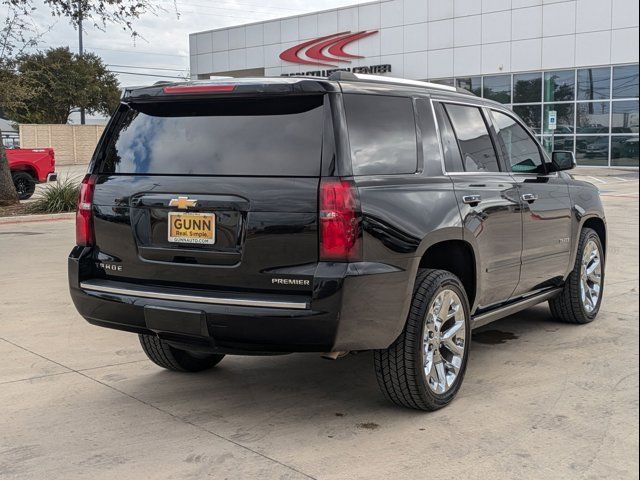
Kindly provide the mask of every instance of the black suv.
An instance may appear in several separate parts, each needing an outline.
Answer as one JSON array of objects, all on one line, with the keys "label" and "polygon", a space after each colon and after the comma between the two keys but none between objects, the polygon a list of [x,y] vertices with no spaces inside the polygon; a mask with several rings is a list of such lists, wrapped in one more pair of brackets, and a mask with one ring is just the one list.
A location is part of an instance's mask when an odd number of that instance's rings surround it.
[{"label": "black suv", "polygon": [[80,314],[92,324],[137,333],[149,359],[167,369],[193,372],[213,367],[227,354],[258,355],[297,352],[320,352],[333,359],[352,351],[373,350],[377,379],[384,395],[398,405],[432,411],[449,403],[460,388],[467,364],[472,329],[548,300],[554,317],[571,323],[588,323],[597,316],[603,293],[606,227],[597,188],[562,172],[575,166],[572,152],[555,152],[549,159],[529,129],[507,108],[448,86],[339,72],[328,78],[264,78],[165,84],[128,90],[101,140],[82,185],[77,214],[77,245],[68,257],[71,295]]}]

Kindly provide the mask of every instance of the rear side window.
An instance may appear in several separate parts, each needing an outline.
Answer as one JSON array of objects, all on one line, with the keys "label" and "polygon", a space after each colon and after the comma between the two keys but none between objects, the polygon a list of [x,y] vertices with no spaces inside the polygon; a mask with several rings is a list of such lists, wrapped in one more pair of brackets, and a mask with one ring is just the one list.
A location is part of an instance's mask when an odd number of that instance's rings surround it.
[{"label": "rear side window", "polygon": [[345,94],[344,99],[354,175],[405,174],[415,173],[417,169],[417,147],[415,121],[412,98],[371,95]]},{"label": "rear side window", "polygon": [[462,158],[456,138],[448,116],[442,104],[436,103],[435,105],[444,153],[445,165],[446,172],[454,173],[455,172],[464,172]]},{"label": "rear side window", "polygon": [[448,114],[459,144],[463,159],[465,171],[470,172],[499,172],[498,159],[486,124],[480,108],[471,106],[452,104],[446,104],[445,108]]},{"label": "rear side window", "polygon": [[319,176],[321,167],[323,119],[323,96],[295,96],[265,99],[220,99],[209,101],[169,102],[128,105],[116,123],[99,168],[99,173],[142,174],[264,176]]},{"label": "rear side window", "polygon": [[537,144],[522,126],[514,119],[510,116],[497,111],[491,111],[501,148],[503,152],[503,156],[513,172],[520,173],[545,173],[544,162]]}]

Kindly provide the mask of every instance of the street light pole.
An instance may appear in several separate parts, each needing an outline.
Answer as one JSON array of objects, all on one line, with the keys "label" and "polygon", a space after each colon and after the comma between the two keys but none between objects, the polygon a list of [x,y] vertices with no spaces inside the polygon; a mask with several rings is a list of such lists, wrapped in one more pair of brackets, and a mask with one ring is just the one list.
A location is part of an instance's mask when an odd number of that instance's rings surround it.
[{"label": "street light pole", "polygon": [[[82,57],[84,52],[83,43],[83,17],[82,0],[78,0],[78,22],[79,44],[79,56]],[[80,122],[83,126],[86,122],[85,113],[85,109],[81,107],[80,112]]]}]

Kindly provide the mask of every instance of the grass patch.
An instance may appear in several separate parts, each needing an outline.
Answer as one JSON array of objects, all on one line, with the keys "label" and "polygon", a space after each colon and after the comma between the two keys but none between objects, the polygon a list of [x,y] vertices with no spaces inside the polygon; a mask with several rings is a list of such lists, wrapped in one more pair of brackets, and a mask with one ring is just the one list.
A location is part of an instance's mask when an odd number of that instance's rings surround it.
[{"label": "grass patch", "polygon": [[45,214],[67,212],[75,211],[80,189],[80,184],[68,178],[46,185],[41,193],[36,200],[27,205],[27,210],[29,213],[40,214]]}]

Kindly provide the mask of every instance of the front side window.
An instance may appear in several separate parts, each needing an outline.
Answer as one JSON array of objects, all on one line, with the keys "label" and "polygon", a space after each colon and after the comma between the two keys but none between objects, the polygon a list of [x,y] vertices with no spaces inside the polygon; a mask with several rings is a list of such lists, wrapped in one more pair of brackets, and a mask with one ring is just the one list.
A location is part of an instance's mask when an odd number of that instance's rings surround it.
[{"label": "front side window", "polygon": [[417,169],[417,144],[414,112],[412,98],[374,95],[345,94],[344,100],[354,176],[355,175],[408,174],[415,173]]},{"label": "front side window", "polygon": [[513,118],[503,113],[496,111],[491,112],[500,143],[500,146],[507,163],[515,173],[545,173],[544,163],[537,144],[523,127]]},{"label": "front side window", "polygon": [[470,172],[500,172],[498,162],[495,150],[486,124],[480,108],[471,106],[452,104],[446,104],[446,110],[450,119],[461,150],[465,171]]}]

